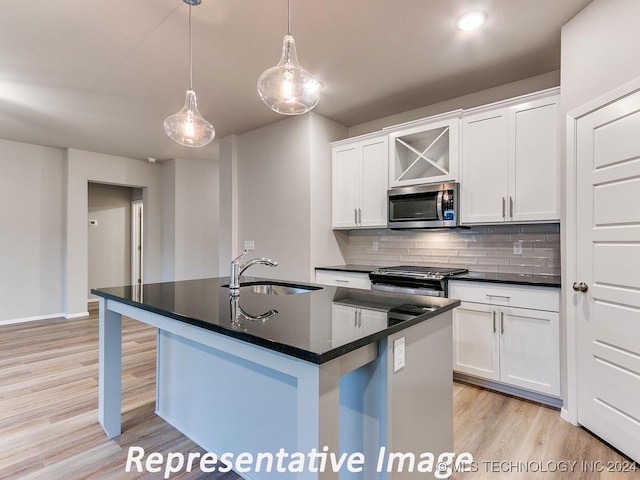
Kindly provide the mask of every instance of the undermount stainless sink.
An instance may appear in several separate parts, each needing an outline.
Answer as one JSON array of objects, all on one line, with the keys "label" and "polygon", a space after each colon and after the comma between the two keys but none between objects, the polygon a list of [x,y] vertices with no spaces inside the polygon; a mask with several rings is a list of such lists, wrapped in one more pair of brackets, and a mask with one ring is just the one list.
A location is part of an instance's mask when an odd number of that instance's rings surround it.
[{"label": "undermount stainless sink", "polygon": [[268,282],[253,282],[249,284],[241,284],[240,291],[271,295],[286,295],[308,293],[322,288],[320,287],[306,286],[291,284]]}]

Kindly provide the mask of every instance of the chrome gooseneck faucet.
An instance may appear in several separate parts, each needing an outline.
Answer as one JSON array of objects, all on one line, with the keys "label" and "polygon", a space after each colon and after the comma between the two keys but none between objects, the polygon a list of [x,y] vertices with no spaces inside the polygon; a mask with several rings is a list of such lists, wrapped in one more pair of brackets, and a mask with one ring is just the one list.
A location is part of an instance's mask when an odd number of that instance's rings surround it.
[{"label": "chrome gooseneck faucet", "polygon": [[229,285],[230,295],[234,297],[239,296],[239,289],[240,287],[239,278],[246,269],[253,265],[262,264],[274,267],[278,266],[278,262],[265,258],[258,258],[250,260],[240,265],[240,260],[249,252],[245,249],[243,253],[234,259],[232,261],[230,265],[230,283]]}]

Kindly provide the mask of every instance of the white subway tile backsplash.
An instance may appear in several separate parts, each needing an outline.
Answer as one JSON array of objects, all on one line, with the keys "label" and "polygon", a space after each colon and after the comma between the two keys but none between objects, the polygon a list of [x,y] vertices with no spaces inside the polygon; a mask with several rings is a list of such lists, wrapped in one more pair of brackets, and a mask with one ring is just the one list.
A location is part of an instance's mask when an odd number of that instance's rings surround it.
[{"label": "white subway tile backsplash", "polygon": [[[560,275],[560,243],[559,224],[541,224],[537,225],[509,225],[481,226],[468,229],[441,231],[415,231],[359,230],[339,233],[339,244],[347,263],[380,265],[385,266],[404,264],[444,266],[448,265],[465,266],[473,271],[529,274],[530,273]],[[522,242],[522,255],[513,255],[513,242]],[[378,251],[373,251],[373,241],[378,242]]]}]

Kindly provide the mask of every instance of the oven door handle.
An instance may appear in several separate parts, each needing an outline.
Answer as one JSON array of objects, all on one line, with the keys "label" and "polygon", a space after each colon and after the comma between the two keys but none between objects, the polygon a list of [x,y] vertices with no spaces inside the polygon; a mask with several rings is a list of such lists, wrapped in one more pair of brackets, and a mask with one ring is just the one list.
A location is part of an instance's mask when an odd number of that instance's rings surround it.
[{"label": "oven door handle", "polygon": [[442,221],[443,219],[443,197],[444,193],[443,191],[439,191],[437,195],[437,200],[436,204],[437,212],[437,216],[438,220]]},{"label": "oven door handle", "polygon": [[420,288],[414,288],[399,286],[384,284],[374,283],[371,287],[372,290],[386,291],[395,293],[408,294],[431,296],[440,297],[445,297],[445,292],[441,290],[436,289]]}]

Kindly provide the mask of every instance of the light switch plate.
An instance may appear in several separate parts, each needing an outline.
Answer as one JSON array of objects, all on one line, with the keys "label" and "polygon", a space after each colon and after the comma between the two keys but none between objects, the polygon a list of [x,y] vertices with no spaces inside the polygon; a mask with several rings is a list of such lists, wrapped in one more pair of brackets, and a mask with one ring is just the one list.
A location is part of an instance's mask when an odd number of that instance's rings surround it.
[{"label": "light switch plate", "polygon": [[522,243],[520,242],[514,242],[513,245],[513,254],[517,255],[521,255],[522,253]]},{"label": "light switch plate", "polygon": [[253,240],[245,240],[244,243],[244,249],[248,251],[252,251],[255,250],[255,244]]},{"label": "light switch plate", "polygon": [[372,250],[372,251],[377,252],[379,250],[379,246],[378,241],[373,241]]},{"label": "light switch plate", "polygon": [[393,345],[394,367],[394,373],[404,368],[405,364],[405,337],[402,337],[395,340]]}]

